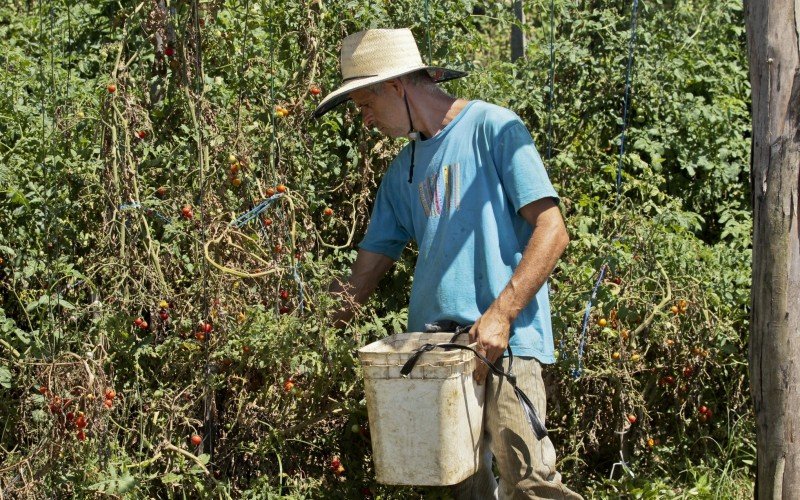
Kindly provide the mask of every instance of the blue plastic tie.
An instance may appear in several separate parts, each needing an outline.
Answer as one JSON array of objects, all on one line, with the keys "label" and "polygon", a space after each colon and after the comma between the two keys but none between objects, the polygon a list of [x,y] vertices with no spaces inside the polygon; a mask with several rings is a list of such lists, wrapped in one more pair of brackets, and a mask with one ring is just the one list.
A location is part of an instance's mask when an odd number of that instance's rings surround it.
[{"label": "blue plastic tie", "polygon": [[582,373],[582,361],[585,345],[585,338],[592,306],[595,299],[597,291],[603,279],[608,264],[604,262],[600,269],[599,275],[594,286],[584,314],[582,329],[578,350],[578,363],[577,368],[573,370],[572,374],[574,378],[578,378]]},{"label": "blue plastic tie", "polygon": [[[265,223],[257,217],[284,195],[281,193],[276,193],[269,198],[264,200],[249,211],[239,216],[239,217],[231,223],[238,228],[242,227],[253,220],[258,218],[260,223],[259,228],[260,235],[266,240],[268,240]],[[304,296],[303,283],[299,275],[297,268],[297,262],[293,267],[293,277],[298,285],[299,297],[299,304],[301,312],[304,310]]]},{"label": "blue plastic tie", "polygon": [[138,202],[133,202],[129,203],[124,203],[119,206],[119,209],[124,211],[127,210],[132,210],[141,208],[141,204]]},{"label": "blue plastic tie", "polygon": [[296,262],[293,268],[293,276],[295,280],[298,285],[299,305],[301,312],[305,311],[304,310],[304,296],[303,283],[301,279],[297,270],[298,265]]},{"label": "blue plastic tie", "polygon": [[628,46],[628,57],[626,69],[625,82],[622,128],[619,149],[619,156],[616,174],[616,197],[615,204],[619,207],[621,193],[622,177],[622,168],[625,151],[626,133],[628,112],[630,104],[631,82],[631,77],[634,54],[636,35],[638,4],[638,0],[633,0],[632,4],[631,23],[631,33]]},{"label": "blue plastic tie", "polygon": [[243,226],[259,216],[263,212],[267,209],[276,201],[284,195],[280,193],[277,193],[266,199],[247,212],[241,215],[231,223],[238,228],[244,227]]}]

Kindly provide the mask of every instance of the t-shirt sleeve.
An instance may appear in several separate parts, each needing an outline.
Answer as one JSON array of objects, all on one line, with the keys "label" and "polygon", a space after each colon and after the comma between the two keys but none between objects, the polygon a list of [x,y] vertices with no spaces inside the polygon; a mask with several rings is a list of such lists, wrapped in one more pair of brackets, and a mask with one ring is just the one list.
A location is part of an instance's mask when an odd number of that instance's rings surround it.
[{"label": "t-shirt sleeve", "polygon": [[367,251],[384,255],[396,261],[411,238],[408,232],[399,221],[391,197],[393,190],[389,185],[391,180],[387,175],[381,183],[377,193],[366,235],[358,246]]},{"label": "t-shirt sleeve", "polygon": [[557,203],[559,198],[549,179],[540,156],[535,146],[530,133],[521,121],[513,121],[500,131],[493,154],[496,167],[505,192],[514,207],[515,211],[532,202],[547,197],[552,197]]}]

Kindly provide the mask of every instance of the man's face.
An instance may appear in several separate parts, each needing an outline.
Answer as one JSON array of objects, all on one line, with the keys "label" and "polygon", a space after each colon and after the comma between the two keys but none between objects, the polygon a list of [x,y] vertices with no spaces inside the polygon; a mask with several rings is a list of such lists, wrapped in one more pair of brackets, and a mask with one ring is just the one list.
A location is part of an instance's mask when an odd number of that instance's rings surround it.
[{"label": "man's face", "polygon": [[382,83],[383,87],[381,92],[377,93],[367,89],[359,89],[350,93],[351,98],[358,108],[362,116],[365,127],[370,128],[376,127],[381,133],[393,138],[405,136],[408,132],[409,126],[402,95],[403,91],[399,81],[394,80]]}]

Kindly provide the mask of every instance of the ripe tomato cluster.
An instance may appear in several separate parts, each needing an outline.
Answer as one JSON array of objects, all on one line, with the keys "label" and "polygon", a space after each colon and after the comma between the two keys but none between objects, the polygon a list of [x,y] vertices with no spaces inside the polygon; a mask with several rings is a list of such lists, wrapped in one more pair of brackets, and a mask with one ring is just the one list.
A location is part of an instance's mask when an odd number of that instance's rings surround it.
[{"label": "ripe tomato cluster", "polygon": [[181,210],[181,214],[184,218],[188,220],[193,218],[193,211],[191,206],[187,204],[183,206]]},{"label": "ripe tomato cluster", "polygon": [[279,289],[278,295],[281,301],[281,304],[278,311],[282,314],[288,314],[291,310],[288,303],[290,296],[289,291],[284,289]]},{"label": "ripe tomato cluster", "polygon": [[698,409],[699,416],[698,417],[699,422],[704,423],[708,423],[711,419],[714,413],[704,405],[700,405]]},{"label": "ripe tomato cluster", "polygon": [[76,430],[75,431],[76,438],[80,441],[85,441],[86,437],[85,430],[88,424],[85,414],[81,411],[76,412],[67,412],[65,416],[65,420],[68,428]]},{"label": "ripe tomato cluster", "polygon": [[203,342],[208,339],[208,335],[212,332],[213,328],[211,323],[207,321],[201,321],[198,325],[198,329],[195,333],[195,337],[198,341]]},{"label": "ripe tomato cluster", "polygon": [[113,401],[116,397],[116,393],[114,389],[108,388],[105,393],[104,396],[103,406],[107,409],[111,409],[113,406]]},{"label": "ripe tomato cluster", "polygon": [[335,455],[331,458],[329,467],[334,474],[338,476],[342,475],[345,471],[345,469],[341,462],[340,457]]},{"label": "ripe tomato cluster", "polygon": [[675,385],[676,381],[674,376],[670,375],[664,375],[666,376],[662,376],[659,380],[659,385],[662,386],[670,386]]},{"label": "ripe tomato cluster", "polygon": [[[49,389],[43,385],[38,388],[39,393],[46,397],[51,396],[47,405],[50,412],[55,418],[59,429],[63,431],[75,431],[75,437],[80,441],[84,441],[87,437],[85,429],[88,425],[87,417],[83,411],[69,409],[74,405],[78,405],[78,400],[71,398],[63,398],[57,395],[52,395]],[[72,391],[73,395],[80,395],[81,390],[77,388]]]},{"label": "ripe tomato cluster", "polygon": [[240,161],[235,154],[230,154],[228,158],[229,165],[229,182],[235,187],[239,187],[242,183],[242,179],[240,175],[240,171],[244,164],[244,160]]},{"label": "ripe tomato cluster", "polygon": [[169,314],[170,304],[165,300],[161,300],[158,305],[159,309],[159,316],[162,321],[166,323],[169,319]]},{"label": "ripe tomato cluster", "polygon": [[688,304],[687,300],[681,299],[676,304],[672,305],[670,309],[672,313],[676,315],[680,314],[684,314],[687,312]]}]

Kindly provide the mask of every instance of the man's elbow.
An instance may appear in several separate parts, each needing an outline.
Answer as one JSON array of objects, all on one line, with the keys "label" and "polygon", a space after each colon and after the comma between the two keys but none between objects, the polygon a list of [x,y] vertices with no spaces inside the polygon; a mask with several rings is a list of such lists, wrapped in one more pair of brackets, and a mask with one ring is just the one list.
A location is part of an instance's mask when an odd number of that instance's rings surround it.
[{"label": "man's elbow", "polygon": [[565,225],[564,226],[563,222],[559,226],[556,237],[557,241],[558,253],[560,257],[566,249],[570,241],[570,237]]}]

